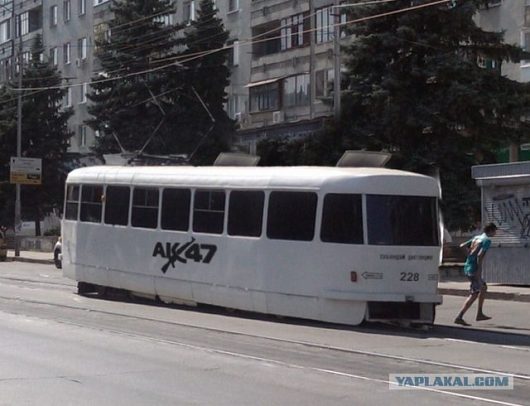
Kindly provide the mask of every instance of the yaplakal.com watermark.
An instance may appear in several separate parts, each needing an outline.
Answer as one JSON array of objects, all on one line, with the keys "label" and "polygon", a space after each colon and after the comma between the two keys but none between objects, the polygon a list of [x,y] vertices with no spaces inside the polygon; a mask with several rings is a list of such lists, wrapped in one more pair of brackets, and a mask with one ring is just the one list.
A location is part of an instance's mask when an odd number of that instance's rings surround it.
[{"label": "yaplakal.com watermark", "polygon": [[492,374],[389,374],[389,389],[415,389],[422,388],[462,390],[506,390],[513,389],[513,376],[509,376]]}]

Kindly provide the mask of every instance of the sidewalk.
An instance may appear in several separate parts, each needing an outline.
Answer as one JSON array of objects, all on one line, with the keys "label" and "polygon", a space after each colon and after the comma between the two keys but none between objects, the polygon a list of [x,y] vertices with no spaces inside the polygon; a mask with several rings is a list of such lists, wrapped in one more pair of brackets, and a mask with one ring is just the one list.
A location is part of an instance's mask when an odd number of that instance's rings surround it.
[{"label": "sidewalk", "polygon": [[[458,296],[469,296],[469,282],[457,272],[452,269],[448,271],[447,267],[441,267],[440,272],[439,293],[443,295]],[[515,286],[496,284],[488,284],[488,299],[493,300],[505,300],[519,302],[530,302],[530,286]],[[7,261],[15,261],[46,264],[53,264],[53,253],[47,252],[21,251],[19,257],[15,257],[13,250],[8,250]]]},{"label": "sidewalk", "polygon": [[8,250],[7,255],[7,261],[14,261],[34,263],[49,264],[54,264],[53,257],[53,253],[51,252],[23,251],[20,251],[20,256],[15,258],[15,254],[14,250]]}]

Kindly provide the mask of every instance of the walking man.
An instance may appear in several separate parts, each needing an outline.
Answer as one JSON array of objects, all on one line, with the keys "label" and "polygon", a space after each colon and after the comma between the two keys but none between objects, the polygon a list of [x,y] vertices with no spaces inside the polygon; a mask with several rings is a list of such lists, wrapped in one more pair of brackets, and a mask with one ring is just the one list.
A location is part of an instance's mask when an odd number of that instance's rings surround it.
[{"label": "walking man", "polygon": [[462,244],[461,247],[467,246],[469,250],[464,266],[464,272],[470,281],[470,294],[459,313],[454,321],[458,325],[470,326],[463,318],[464,315],[478,297],[478,305],[476,319],[478,321],[488,320],[492,318],[483,314],[483,305],[487,289],[487,285],[482,278],[482,263],[485,255],[491,244],[491,239],[496,233],[497,227],[494,223],[489,223],[483,228],[483,233]]}]

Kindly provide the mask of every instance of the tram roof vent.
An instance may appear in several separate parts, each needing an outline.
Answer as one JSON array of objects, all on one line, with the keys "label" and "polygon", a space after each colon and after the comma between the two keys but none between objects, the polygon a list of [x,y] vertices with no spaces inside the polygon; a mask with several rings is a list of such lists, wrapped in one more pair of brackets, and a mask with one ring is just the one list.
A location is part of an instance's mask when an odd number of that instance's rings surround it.
[{"label": "tram roof vent", "polygon": [[391,157],[390,153],[383,152],[379,152],[356,150],[348,150],[344,152],[344,153],[335,166],[340,167],[384,167]]},{"label": "tram roof vent", "polygon": [[257,166],[260,159],[260,156],[251,155],[243,153],[226,153],[222,152],[224,153],[220,153],[213,164],[213,166]]}]

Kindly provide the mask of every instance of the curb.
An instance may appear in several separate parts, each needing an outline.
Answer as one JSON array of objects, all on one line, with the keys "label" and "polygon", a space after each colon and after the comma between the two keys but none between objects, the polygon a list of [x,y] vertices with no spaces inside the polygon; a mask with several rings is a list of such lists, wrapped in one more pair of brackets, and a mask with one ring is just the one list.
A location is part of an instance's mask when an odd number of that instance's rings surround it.
[{"label": "curb", "polygon": [[[495,300],[515,301],[520,302],[530,302],[530,294],[509,293],[503,292],[487,292],[486,299]],[[470,294],[468,290],[459,289],[443,288],[439,288],[438,291],[439,294],[444,295],[461,296],[466,297]]]},{"label": "curb", "polygon": [[54,262],[53,259],[37,259],[22,257],[8,257],[5,262],[21,262],[30,263],[43,264],[47,264],[45,265],[52,264],[53,266]]}]

